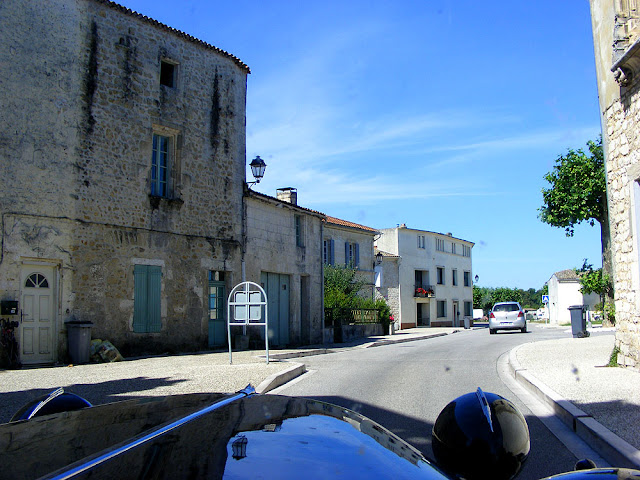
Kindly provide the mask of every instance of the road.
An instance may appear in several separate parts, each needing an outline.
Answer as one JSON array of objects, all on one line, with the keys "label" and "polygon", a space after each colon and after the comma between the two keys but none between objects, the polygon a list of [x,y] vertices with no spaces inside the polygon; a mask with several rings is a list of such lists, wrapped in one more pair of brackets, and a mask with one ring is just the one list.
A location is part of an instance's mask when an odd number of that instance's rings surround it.
[{"label": "road", "polygon": [[[458,396],[475,390],[479,387],[486,391],[496,393],[514,402],[527,419],[531,436],[531,454],[518,478],[522,480],[537,479],[574,469],[576,458],[514,392],[500,373],[505,354],[521,343],[556,338],[562,334],[554,330],[537,328],[533,325],[527,334],[503,332],[491,336],[485,329],[468,331],[431,339],[366,349],[360,349],[304,358],[310,373],[272,393],[310,397],[347,407],[373,419],[422,451],[427,458],[433,458],[431,447],[431,429],[439,413],[446,404]],[[532,407],[539,416],[541,410]]]}]

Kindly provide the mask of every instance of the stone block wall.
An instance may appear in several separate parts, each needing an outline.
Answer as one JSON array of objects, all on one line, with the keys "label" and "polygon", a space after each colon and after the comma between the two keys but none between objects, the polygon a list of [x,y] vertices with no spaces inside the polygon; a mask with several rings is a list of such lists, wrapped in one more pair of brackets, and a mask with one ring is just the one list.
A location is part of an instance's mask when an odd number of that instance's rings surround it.
[{"label": "stone block wall", "polygon": [[640,370],[640,305],[639,252],[640,218],[637,214],[640,203],[640,196],[634,193],[640,180],[640,137],[637,130],[640,119],[640,82],[636,82],[633,86],[625,91],[619,102],[614,102],[605,113],[606,127],[606,167],[614,278],[616,330],[616,347],[620,350],[617,363]]},{"label": "stone block wall", "polygon": [[[315,344],[323,342],[323,325],[322,240],[321,242],[323,216],[278,200],[258,194],[249,193],[246,199],[247,207],[247,223],[246,280],[260,284],[262,272],[276,273],[290,276],[289,311],[289,339],[292,344]],[[296,246],[295,216],[302,216],[304,247]],[[307,287],[303,285],[303,277],[306,277]]]},{"label": "stone block wall", "polygon": [[[0,254],[0,299],[21,297],[20,274],[25,262],[44,260],[57,266],[59,279],[55,291],[56,359],[64,357],[64,319],[70,316],[94,321],[93,337],[107,336],[124,352],[206,348],[208,308],[207,279],[208,270],[226,271],[229,287],[240,277],[245,156],[245,112],[247,67],[232,55],[110,2],[95,0],[44,0],[40,2],[9,0],[0,3],[0,71],[3,79],[0,100],[0,176],[7,180],[0,194],[2,250]],[[132,333],[134,292],[133,267],[136,263],[162,266],[162,332],[150,335]],[[170,193],[166,197],[150,196],[152,141],[154,132],[171,138]],[[174,87],[160,84],[161,62],[174,64]]]}]

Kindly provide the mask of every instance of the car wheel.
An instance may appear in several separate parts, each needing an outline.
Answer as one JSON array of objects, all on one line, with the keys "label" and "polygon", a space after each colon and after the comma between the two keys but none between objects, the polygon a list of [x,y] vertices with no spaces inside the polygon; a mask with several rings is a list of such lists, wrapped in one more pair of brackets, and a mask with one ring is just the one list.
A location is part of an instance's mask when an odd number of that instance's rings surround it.
[{"label": "car wheel", "polygon": [[525,326],[521,328],[521,333],[527,333],[527,327],[525,323]]},{"label": "car wheel", "polygon": [[496,330],[494,329],[489,329],[490,334],[495,334],[496,332]]}]

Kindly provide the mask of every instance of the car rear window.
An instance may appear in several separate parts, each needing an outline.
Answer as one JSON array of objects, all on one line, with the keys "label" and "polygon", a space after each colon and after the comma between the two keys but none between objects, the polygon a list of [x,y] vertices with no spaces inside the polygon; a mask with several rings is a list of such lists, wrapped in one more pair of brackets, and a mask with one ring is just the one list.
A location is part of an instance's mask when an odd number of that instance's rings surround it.
[{"label": "car rear window", "polygon": [[500,305],[495,305],[493,309],[494,312],[507,312],[518,311],[520,307],[516,304],[498,304]]}]

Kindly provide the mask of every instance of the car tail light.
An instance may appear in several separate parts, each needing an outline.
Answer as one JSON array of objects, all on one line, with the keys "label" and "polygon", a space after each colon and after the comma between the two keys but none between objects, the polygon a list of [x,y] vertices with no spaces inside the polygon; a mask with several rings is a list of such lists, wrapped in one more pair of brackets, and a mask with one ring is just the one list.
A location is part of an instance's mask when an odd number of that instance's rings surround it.
[{"label": "car tail light", "polygon": [[495,316],[493,312],[490,312],[489,317],[490,318],[495,318]]},{"label": "car tail light", "polygon": [[524,317],[524,313],[521,309],[518,314],[518,318],[523,317]]}]

